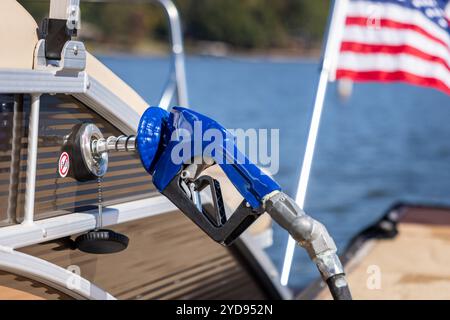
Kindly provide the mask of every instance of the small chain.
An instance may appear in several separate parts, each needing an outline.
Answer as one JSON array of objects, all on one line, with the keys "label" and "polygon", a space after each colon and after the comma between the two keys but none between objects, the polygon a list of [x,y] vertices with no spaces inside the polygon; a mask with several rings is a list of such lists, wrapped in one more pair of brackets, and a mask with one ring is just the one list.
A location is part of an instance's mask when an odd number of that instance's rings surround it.
[{"label": "small chain", "polygon": [[98,229],[102,228],[103,224],[102,216],[103,210],[102,202],[103,198],[102,193],[102,177],[98,177],[97,179],[98,189],[98,220],[97,229]]}]

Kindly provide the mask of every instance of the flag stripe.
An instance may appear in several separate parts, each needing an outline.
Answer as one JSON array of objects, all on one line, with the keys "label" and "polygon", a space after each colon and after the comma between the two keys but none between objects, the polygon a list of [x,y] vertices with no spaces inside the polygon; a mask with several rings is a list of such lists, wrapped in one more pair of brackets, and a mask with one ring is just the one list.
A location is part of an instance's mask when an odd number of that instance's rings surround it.
[{"label": "flag stripe", "polygon": [[450,74],[446,68],[440,64],[429,62],[407,54],[399,54],[395,55],[387,54],[361,54],[350,52],[341,52],[339,69],[344,69],[364,72],[378,70],[384,72],[404,71],[422,77],[434,77],[442,81],[446,86],[450,88]]},{"label": "flag stripe", "polygon": [[408,10],[421,14],[423,18],[432,23],[441,30],[448,34],[449,29],[450,25],[448,23],[448,16],[450,12],[446,11],[446,7],[450,0],[368,0],[378,5],[386,6],[387,5],[394,5]]},{"label": "flag stripe", "polygon": [[337,78],[347,78],[351,79],[355,81],[369,81],[392,82],[396,82],[398,81],[410,83],[422,86],[435,88],[445,93],[450,95],[450,88],[442,81],[433,77],[424,77],[416,75],[406,71],[393,71],[389,72],[381,71],[358,71],[343,69],[338,69],[337,72]]},{"label": "flag stripe", "polygon": [[341,46],[341,51],[344,52],[365,53],[368,54],[381,53],[398,55],[399,54],[408,54],[427,61],[434,62],[438,63],[442,65],[450,72],[450,66],[447,60],[437,56],[431,55],[420,50],[414,47],[407,45],[384,45],[366,44],[354,42],[343,42]]},{"label": "flag stripe", "polygon": [[385,19],[407,24],[413,24],[419,26],[429,34],[433,35],[445,42],[450,47],[450,36],[448,32],[437,25],[421,12],[417,10],[405,7],[400,4],[390,4],[392,3],[381,4],[375,1],[350,1],[347,13],[347,16],[362,17],[372,18],[373,21],[379,19]]},{"label": "flag stripe", "polygon": [[398,22],[393,20],[381,18],[376,20],[375,22],[369,18],[365,17],[361,17],[349,16],[346,20],[346,26],[361,26],[370,29],[378,30],[375,28],[383,28],[400,29],[411,30],[416,32],[448,48],[448,42],[445,41],[431,34],[418,25],[407,23]]},{"label": "flag stripe", "polygon": [[347,26],[344,32],[342,42],[352,42],[377,45],[390,45],[394,46],[399,45],[407,45],[413,47],[420,48],[420,50],[430,55],[437,56],[447,61],[450,61],[450,52],[448,48],[412,30],[404,29],[396,29],[382,28],[377,30],[375,29],[364,28],[359,26]]}]

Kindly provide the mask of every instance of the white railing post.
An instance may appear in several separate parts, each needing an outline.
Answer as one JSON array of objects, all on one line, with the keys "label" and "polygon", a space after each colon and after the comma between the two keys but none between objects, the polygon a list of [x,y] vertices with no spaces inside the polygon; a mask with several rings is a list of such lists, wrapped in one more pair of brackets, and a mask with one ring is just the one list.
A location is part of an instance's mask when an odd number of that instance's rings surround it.
[{"label": "white railing post", "polygon": [[[327,86],[329,80],[334,80],[334,73],[336,68],[345,22],[346,13],[349,0],[335,0],[330,15],[327,34],[325,38],[322,62],[319,80],[316,93],[313,110],[305,151],[300,176],[298,182],[295,200],[298,205],[303,209],[307,190],[315,147],[317,139]],[[281,281],[281,285],[287,285],[292,263],[295,247],[295,242],[293,238],[289,236],[282,270]]]},{"label": "white railing post", "polygon": [[187,84],[185,68],[185,60],[183,40],[182,29],[178,10],[171,0],[157,0],[164,8],[169,20],[171,39],[171,48],[177,91],[177,99],[179,106],[188,107],[188,99]]},{"label": "white railing post", "polygon": [[28,130],[29,130],[28,134],[27,169],[25,198],[24,217],[23,224],[33,224],[34,218],[35,195],[36,179],[37,158],[38,146],[40,102],[40,94],[31,94],[31,107]]}]

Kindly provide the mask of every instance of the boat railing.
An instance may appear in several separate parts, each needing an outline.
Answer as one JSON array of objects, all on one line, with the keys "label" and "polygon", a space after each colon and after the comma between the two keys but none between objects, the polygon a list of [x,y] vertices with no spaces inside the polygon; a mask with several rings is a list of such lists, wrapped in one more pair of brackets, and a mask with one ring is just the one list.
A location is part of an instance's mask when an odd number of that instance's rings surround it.
[{"label": "boat railing", "polygon": [[[130,111],[128,104],[117,97],[83,72],[77,72],[68,76],[60,76],[56,73],[44,69],[40,70],[6,70],[0,70],[0,93],[30,93],[32,106],[29,120],[26,182],[23,220],[21,226],[17,226],[10,231],[6,230],[0,234],[0,245],[5,244],[4,239],[12,247],[22,246],[34,243],[43,233],[47,237],[47,227],[44,219],[36,230],[34,211],[36,180],[38,137],[40,109],[40,99],[42,94],[47,93],[56,94],[60,93],[73,95],[81,101],[89,101],[90,107],[120,130],[126,134],[132,134],[135,130],[139,120],[139,113]],[[168,18],[170,28],[171,54],[171,65],[169,77],[161,98],[160,107],[168,108],[175,96],[179,105],[187,107],[188,103],[184,52],[181,23],[178,11],[174,4],[171,0],[131,0],[126,3],[153,3],[160,4],[164,10]],[[80,0],[63,1],[59,0],[42,0],[42,2],[50,2],[50,15],[66,14],[70,9],[72,13],[79,9]],[[81,71],[85,66],[85,59],[84,48],[77,48],[73,41],[74,47],[72,51],[64,50],[63,55],[78,51],[77,58],[68,61],[76,61],[83,59],[83,63],[75,66]],[[29,232],[30,240],[17,243],[13,242],[18,240],[14,235],[21,235],[25,231]],[[81,3],[97,3],[122,2],[117,0],[82,0]],[[37,46],[35,54],[37,59],[35,63],[39,64],[40,51],[44,40],[40,40]],[[63,235],[59,230],[56,236]],[[160,202],[155,205],[161,207]],[[34,233],[40,229],[40,233]],[[75,19],[79,21],[79,16]],[[126,123],[122,120],[126,118]]]}]

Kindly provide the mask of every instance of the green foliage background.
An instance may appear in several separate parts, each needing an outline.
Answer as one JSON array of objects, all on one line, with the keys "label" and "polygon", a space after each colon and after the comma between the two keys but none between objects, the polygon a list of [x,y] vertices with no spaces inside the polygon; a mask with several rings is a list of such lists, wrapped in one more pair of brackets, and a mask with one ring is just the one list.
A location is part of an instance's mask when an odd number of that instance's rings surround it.
[{"label": "green foliage background", "polygon": [[[233,47],[243,49],[287,48],[295,46],[300,46],[305,48],[317,46],[321,41],[325,26],[331,0],[174,0],[181,14],[186,38],[188,42],[207,41],[216,41],[223,42]],[[121,4],[96,4],[82,3],[82,20],[95,30],[96,40],[103,43],[120,43],[124,46],[135,46],[149,39],[162,40],[167,37],[167,26],[163,12],[157,5],[131,4],[125,0]],[[19,0],[39,21],[48,13],[48,3],[37,2],[32,0]]]}]

